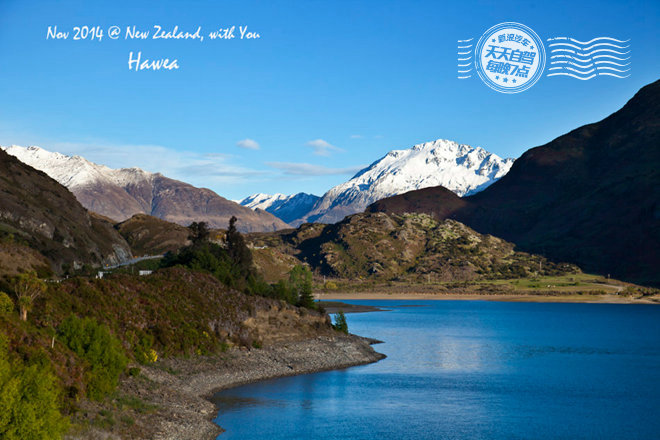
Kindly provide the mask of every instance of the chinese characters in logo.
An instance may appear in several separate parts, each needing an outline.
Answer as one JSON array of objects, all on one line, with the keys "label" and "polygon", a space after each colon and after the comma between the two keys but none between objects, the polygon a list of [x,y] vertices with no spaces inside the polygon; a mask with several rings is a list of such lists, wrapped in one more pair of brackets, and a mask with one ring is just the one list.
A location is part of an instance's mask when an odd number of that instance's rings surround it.
[{"label": "chinese characters in logo", "polygon": [[515,93],[525,90],[535,83],[541,75],[545,64],[545,52],[540,38],[530,29],[523,25],[516,23],[502,23],[488,30],[481,38],[476,48],[475,61],[477,71],[484,82],[495,90],[505,93]]}]

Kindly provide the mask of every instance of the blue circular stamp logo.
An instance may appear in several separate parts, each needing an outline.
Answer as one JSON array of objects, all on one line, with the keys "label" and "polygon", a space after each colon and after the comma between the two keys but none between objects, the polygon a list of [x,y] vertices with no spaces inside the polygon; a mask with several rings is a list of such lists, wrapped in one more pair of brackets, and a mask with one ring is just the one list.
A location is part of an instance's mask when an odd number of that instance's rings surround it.
[{"label": "blue circular stamp logo", "polygon": [[506,93],[518,93],[526,90],[536,83],[542,75],[546,61],[545,49],[541,40],[537,34],[527,26],[513,22],[505,22],[493,26],[484,33],[476,45],[474,55],[475,67],[480,77],[486,85],[499,92]]}]

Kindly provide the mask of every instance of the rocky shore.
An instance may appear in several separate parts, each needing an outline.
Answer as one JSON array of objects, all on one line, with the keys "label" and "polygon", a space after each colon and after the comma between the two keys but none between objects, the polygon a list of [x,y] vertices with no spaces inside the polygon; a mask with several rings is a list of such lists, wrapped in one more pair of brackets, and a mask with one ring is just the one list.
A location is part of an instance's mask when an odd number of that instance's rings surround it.
[{"label": "rocky shore", "polygon": [[[371,363],[383,359],[384,355],[377,353],[371,346],[375,341],[357,336],[336,333],[293,342],[276,344],[262,349],[234,349],[220,355],[195,357],[188,359],[168,359],[142,369],[138,376],[126,378],[121,385],[121,394],[134,397],[146,409],[133,411],[132,438],[145,438],[162,440],[213,439],[224,431],[212,421],[217,416],[217,410],[209,399],[216,391],[266,379],[311,373]],[[121,434],[109,438],[122,438]],[[90,438],[88,431],[85,438]]]}]

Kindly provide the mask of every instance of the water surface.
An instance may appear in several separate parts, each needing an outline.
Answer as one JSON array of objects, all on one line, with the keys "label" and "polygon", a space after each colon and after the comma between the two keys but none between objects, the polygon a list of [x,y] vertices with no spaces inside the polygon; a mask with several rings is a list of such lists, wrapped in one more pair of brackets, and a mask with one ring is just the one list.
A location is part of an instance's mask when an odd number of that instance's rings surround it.
[{"label": "water surface", "polygon": [[218,439],[507,439],[660,439],[660,306],[644,305],[512,303],[477,301],[349,301],[353,303],[380,306],[389,311],[347,315],[350,332],[387,341],[374,347],[389,357],[375,364],[336,371],[272,380],[223,391],[215,395],[219,411],[216,422],[228,431]]}]

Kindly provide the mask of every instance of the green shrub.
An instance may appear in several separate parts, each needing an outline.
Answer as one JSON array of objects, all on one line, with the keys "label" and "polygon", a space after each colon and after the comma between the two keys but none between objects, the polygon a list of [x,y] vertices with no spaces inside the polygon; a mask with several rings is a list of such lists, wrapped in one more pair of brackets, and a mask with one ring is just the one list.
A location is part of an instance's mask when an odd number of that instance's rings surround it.
[{"label": "green shrub", "polygon": [[208,234],[204,231],[207,226],[195,223],[190,225],[192,244],[180,249],[176,253],[168,252],[161,261],[160,266],[164,268],[180,265],[194,270],[206,272],[211,274],[227,286],[248,294],[280,299],[292,304],[311,308],[315,308],[312,292],[312,279],[311,272],[307,266],[296,266],[290,275],[289,280],[282,280],[275,284],[270,285],[264,281],[262,276],[258,274],[253,264],[252,255],[243,238],[236,228],[236,218],[232,217],[226,234],[224,247],[208,241]]},{"label": "green shrub", "polygon": [[236,226],[237,218],[231,217],[225,239],[226,248],[208,241],[209,232],[205,223],[193,223],[189,226],[192,245],[182,248],[176,253],[167,253],[161,262],[162,267],[169,267],[177,265],[182,265],[197,270],[209,272],[228,286],[247,293],[256,293],[254,289],[260,290],[259,294],[263,294],[262,289],[268,290],[268,286],[258,282],[252,259],[252,255]]},{"label": "green shrub", "polygon": [[0,291],[0,315],[5,315],[11,313],[14,309],[14,303],[10,297],[4,292]]},{"label": "green shrub", "polygon": [[60,400],[60,388],[49,366],[33,365],[27,367],[18,362],[10,363],[8,359],[7,341],[0,334],[0,438],[7,440],[25,440],[58,439],[68,430],[68,419],[61,415],[57,405]]},{"label": "green shrub", "polygon": [[333,324],[333,328],[338,331],[348,334],[348,326],[346,318],[344,312],[340,310],[336,315],[335,318],[335,323]]},{"label": "green shrub", "polygon": [[75,316],[70,316],[61,323],[58,330],[60,340],[79,356],[87,361],[90,366],[86,376],[87,388],[87,394],[91,399],[99,400],[114,390],[118,384],[119,376],[126,368],[128,361],[122,349],[120,341],[111,333],[107,326],[98,323],[92,318],[79,318]]},{"label": "green shrub", "polygon": [[230,287],[240,288],[245,286],[246,280],[239,280],[235,278],[232,262],[227,251],[215,243],[204,242],[183,248],[176,253],[169,253],[161,260],[161,267],[169,267],[180,265],[187,267],[191,269],[210,273],[225,284]]},{"label": "green shrub", "polygon": [[153,335],[140,331],[136,334],[132,332],[127,336],[133,347],[133,353],[136,361],[142,364],[146,364],[155,362],[157,356],[153,346],[155,339]]},{"label": "green shrub", "polygon": [[[232,236],[238,243],[228,250],[214,243],[208,242],[200,242],[181,249],[176,253],[168,253],[161,261],[161,267],[171,267],[179,265],[198,271],[208,272],[227,286],[249,294],[279,299],[295,305],[302,305],[314,309],[311,272],[307,266],[296,266],[288,280],[281,280],[277,283],[271,285],[265,282],[252,265],[251,259],[246,256],[249,251],[240,237],[240,233],[236,232]],[[236,256],[229,255],[232,249]]]},{"label": "green shrub", "polygon": [[287,280],[279,280],[278,282],[272,285],[272,289],[271,296],[275,298],[283,300],[291,304],[296,304],[297,300],[298,300],[297,295]]}]

